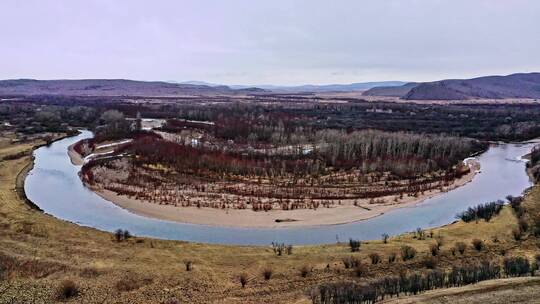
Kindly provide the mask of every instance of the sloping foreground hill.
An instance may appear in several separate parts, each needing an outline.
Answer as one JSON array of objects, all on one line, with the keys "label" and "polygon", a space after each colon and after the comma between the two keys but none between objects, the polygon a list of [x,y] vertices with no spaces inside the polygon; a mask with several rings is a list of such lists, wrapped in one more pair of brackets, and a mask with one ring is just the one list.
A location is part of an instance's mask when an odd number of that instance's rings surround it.
[{"label": "sloping foreground hill", "polygon": [[55,95],[78,96],[168,96],[212,94],[250,93],[264,90],[255,88],[251,88],[239,90],[234,90],[226,86],[219,86],[215,87],[204,85],[182,84],[163,82],[157,82],[138,81],[119,79],[95,79],[73,80],[45,80],[20,79],[16,80],[0,80],[0,95]]},{"label": "sloping foreground hill", "polygon": [[453,79],[422,83],[408,83],[402,86],[383,86],[375,87],[364,92],[363,96],[378,96],[399,97],[409,100],[456,100],[479,99],[527,98],[540,98],[540,73],[521,73],[504,76],[489,76],[470,79]]},{"label": "sloping foreground hill", "polygon": [[465,80],[445,80],[427,83],[423,83],[413,88],[403,96],[404,99],[411,100],[455,100],[478,99],[529,98],[540,98],[540,73],[522,73],[505,76],[489,76],[476,78]]},{"label": "sloping foreground hill", "polygon": [[401,97],[405,95],[413,88],[419,85],[418,83],[410,82],[412,83],[407,83],[401,86],[383,86],[375,87],[365,91],[362,95],[367,96],[382,96],[397,97]]}]

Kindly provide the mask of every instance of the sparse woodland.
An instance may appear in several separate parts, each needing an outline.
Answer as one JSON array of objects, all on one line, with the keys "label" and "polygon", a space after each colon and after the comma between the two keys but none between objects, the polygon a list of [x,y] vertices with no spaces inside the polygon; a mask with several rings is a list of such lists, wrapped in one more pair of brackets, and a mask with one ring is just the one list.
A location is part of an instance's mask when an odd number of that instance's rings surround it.
[{"label": "sparse woodland", "polygon": [[446,187],[455,179],[469,172],[469,168],[460,163],[462,159],[484,148],[477,140],[441,135],[421,135],[410,133],[369,130],[347,132],[338,130],[302,131],[286,133],[284,128],[277,126],[267,140],[255,141],[258,136],[251,132],[246,140],[237,144],[229,139],[225,140],[211,130],[217,126],[206,123],[171,121],[162,130],[170,130],[182,126],[181,130],[197,130],[203,134],[194,145],[193,140],[166,140],[154,135],[138,136],[132,141],[117,148],[114,153],[117,157],[91,161],[83,167],[82,174],[84,181],[91,185],[100,185],[115,192],[159,204],[169,205],[262,210],[330,207],[346,200],[372,199],[371,203],[377,203],[376,198],[391,196],[396,202],[405,195],[416,196],[423,192]]}]

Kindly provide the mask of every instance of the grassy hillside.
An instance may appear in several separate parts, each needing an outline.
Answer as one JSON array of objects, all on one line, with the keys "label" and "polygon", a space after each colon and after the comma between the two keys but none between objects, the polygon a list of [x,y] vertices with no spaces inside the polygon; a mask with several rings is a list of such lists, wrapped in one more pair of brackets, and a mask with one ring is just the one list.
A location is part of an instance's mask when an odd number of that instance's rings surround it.
[{"label": "grassy hillside", "polygon": [[[43,143],[36,139],[32,142],[0,145],[0,186],[0,303],[52,303],[60,300],[66,291],[73,290],[75,295],[64,301],[70,303],[240,303],[309,303],[307,292],[314,286],[322,282],[341,280],[363,280],[408,269],[426,269],[426,257],[431,257],[430,247],[438,237],[443,241],[437,264],[439,268],[447,268],[461,259],[470,261],[480,258],[502,259],[504,255],[520,254],[532,258],[538,251],[538,240],[527,236],[521,241],[515,241],[511,231],[519,225],[513,211],[508,206],[495,218],[488,222],[458,223],[425,232],[424,238],[412,233],[393,238],[386,244],[379,240],[363,243],[359,252],[352,253],[348,244],[340,244],[294,247],[291,255],[277,256],[271,247],[250,247],[211,245],[133,237],[118,243],[112,234],[58,220],[29,207],[15,192],[18,174],[32,162],[29,153],[33,146]],[[534,187],[523,204],[532,212],[539,212],[540,187]],[[345,269],[342,259],[355,257],[365,264],[365,271],[359,279],[353,269]],[[415,258],[406,262],[399,261],[399,252],[402,245],[413,246],[419,252]],[[529,281],[525,280],[505,292],[517,295],[531,289]],[[465,254],[452,255],[451,249],[458,240],[468,245]],[[485,242],[487,248],[478,252],[471,247],[471,240],[478,238]],[[381,255],[382,263],[371,265],[369,256],[373,252]],[[263,269],[272,269],[272,277],[268,280],[263,279]],[[387,263],[390,253],[398,253],[398,260],[394,263]],[[244,273],[247,280],[245,288],[240,285],[240,275]],[[186,272],[186,261],[192,261],[193,269]]]}]

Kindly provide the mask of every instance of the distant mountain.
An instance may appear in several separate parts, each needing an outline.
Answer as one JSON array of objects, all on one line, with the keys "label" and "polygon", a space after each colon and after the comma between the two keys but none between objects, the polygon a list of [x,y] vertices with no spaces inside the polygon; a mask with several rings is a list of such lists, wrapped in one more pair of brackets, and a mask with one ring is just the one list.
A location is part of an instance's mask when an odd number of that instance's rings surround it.
[{"label": "distant mountain", "polygon": [[479,99],[527,98],[540,98],[540,73],[519,73],[506,76],[489,76],[470,79],[458,79],[444,80],[420,84],[410,89],[410,91],[403,95],[403,99],[412,100],[456,100]]},{"label": "distant mountain", "polygon": [[[400,86],[405,84],[405,82],[399,81],[383,81],[381,82],[366,82],[362,83],[340,84],[318,85],[285,86],[265,85],[257,85],[256,87],[268,90],[275,92],[284,93],[291,93],[312,92],[316,93],[327,92],[344,92],[364,90],[370,89],[374,87],[381,86]],[[243,88],[243,86],[230,86],[233,88]]]},{"label": "distant mountain", "polygon": [[191,84],[183,84],[155,81],[139,81],[119,79],[95,79],[73,80],[46,80],[19,79],[15,80],[0,80],[0,95],[55,95],[78,96],[141,96],[145,97],[194,95],[217,94],[235,94],[264,92],[264,90],[253,88],[248,88],[240,90],[232,89],[227,86],[214,86]]},{"label": "distant mountain", "polygon": [[380,96],[397,97],[401,97],[405,95],[413,88],[419,85],[419,83],[411,82],[400,86],[380,86],[374,87],[362,93],[362,95],[367,96]]}]

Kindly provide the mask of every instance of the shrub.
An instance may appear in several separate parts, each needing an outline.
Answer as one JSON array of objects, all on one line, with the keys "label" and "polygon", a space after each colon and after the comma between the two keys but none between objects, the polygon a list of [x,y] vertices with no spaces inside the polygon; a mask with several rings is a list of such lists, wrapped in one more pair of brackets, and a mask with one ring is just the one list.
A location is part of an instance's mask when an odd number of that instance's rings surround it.
[{"label": "shrub", "polygon": [[460,213],[455,216],[465,222],[470,222],[474,220],[484,219],[488,223],[492,217],[500,213],[504,205],[503,201],[499,200],[499,201],[482,204],[473,207],[469,207],[467,210]]},{"label": "shrub", "polygon": [[416,237],[420,240],[426,239],[425,238],[425,230],[424,232],[421,228],[417,228],[415,234]]},{"label": "shrub", "polygon": [[521,230],[516,228],[512,230],[512,234],[514,238],[516,241],[520,241],[522,238],[522,234],[523,234]]},{"label": "shrub", "polygon": [[270,268],[269,267],[265,268],[262,272],[263,278],[266,280],[270,280],[273,274],[273,270]]},{"label": "shrub", "polygon": [[422,262],[423,266],[429,269],[434,269],[436,268],[438,264],[438,260],[434,257],[426,257]]},{"label": "shrub", "polygon": [[437,256],[439,253],[439,246],[436,244],[431,244],[430,247],[430,251],[432,255],[433,256]]},{"label": "shrub", "polygon": [[193,268],[193,262],[190,260],[186,260],[188,261],[184,261],[184,263],[186,271],[191,271]]},{"label": "shrub", "polygon": [[293,246],[291,245],[287,245],[286,250],[287,255],[291,255],[293,252]]},{"label": "shrub", "polygon": [[451,253],[454,257],[455,255],[457,250],[456,247],[452,247],[450,250]]},{"label": "shrub", "polygon": [[364,264],[360,263],[354,269],[354,274],[358,277],[363,277],[367,272],[367,268]]},{"label": "shrub", "polygon": [[[524,199],[522,196],[516,197],[510,195],[506,197],[510,204],[510,205],[512,208],[516,213],[516,215],[521,214],[521,215],[524,214],[520,211],[522,211],[521,204],[522,203]],[[522,216],[517,216],[520,217]]]},{"label": "shrub", "polygon": [[119,242],[127,240],[132,237],[131,233],[127,230],[117,229],[114,233],[114,237],[117,242]]},{"label": "shrub", "polygon": [[79,293],[79,289],[78,287],[73,281],[69,280],[65,280],[61,282],[56,291],[56,298],[59,300],[67,300],[76,297]]},{"label": "shrub", "polygon": [[395,252],[391,252],[388,257],[388,262],[390,263],[394,263],[396,259],[396,254]]},{"label": "shrub", "polygon": [[248,275],[245,273],[243,273],[239,275],[239,281],[243,289],[245,287],[248,281]]},{"label": "shrub", "polygon": [[287,255],[291,255],[293,252],[293,246],[291,245],[287,245],[283,243],[276,243],[272,242],[272,246],[274,253],[278,255],[278,256],[282,256],[285,252]]},{"label": "shrub", "polygon": [[115,240],[118,242],[121,242],[122,241],[124,237],[124,233],[122,229],[117,229],[114,233]]},{"label": "shrub", "polygon": [[484,247],[484,242],[482,240],[478,239],[474,239],[473,241],[472,239],[472,244],[475,250],[476,249],[477,251],[481,251]]},{"label": "shrub", "polygon": [[519,229],[522,233],[526,232],[528,230],[529,226],[528,222],[522,218],[523,219],[519,219],[518,223]]},{"label": "shrub", "polygon": [[460,254],[463,255],[465,251],[467,246],[466,245],[465,243],[461,242],[456,242],[455,245],[455,247]]},{"label": "shrub", "polygon": [[352,237],[349,241],[349,245],[351,249],[351,252],[358,252],[360,248],[361,244],[362,243],[358,240],[353,240]]},{"label": "shrub", "polygon": [[300,268],[300,273],[301,277],[305,278],[306,277],[307,277],[309,273],[311,273],[312,270],[310,266],[305,265]]},{"label": "shrub", "polygon": [[344,265],[345,268],[347,269],[356,267],[360,262],[357,258],[353,257],[345,257],[347,258],[343,258],[342,261]]},{"label": "shrub", "polygon": [[436,239],[436,244],[438,249],[440,250],[440,249],[443,245],[444,244],[444,240],[442,236],[438,236]]},{"label": "shrub", "polygon": [[530,264],[527,258],[521,257],[517,256],[519,257],[509,257],[504,259],[504,270],[507,276],[511,277],[527,275],[530,271]]},{"label": "shrub", "polygon": [[382,239],[382,240],[384,244],[387,244],[389,237],[389,235],[385,233],[381,235]]},{"label": "shrub", "polygon": [[404,262],[405,261],[410,260],[414,258],[415,257],[417,252],[416,251],[413,247],[406,245],[401,247],[401,256]]},{"label": "shrub", "polygon": [[372,264],[378,264],[381,260],[381,258],[379,254],[377,253],[372,253],[368,255],[371,260]]}]

